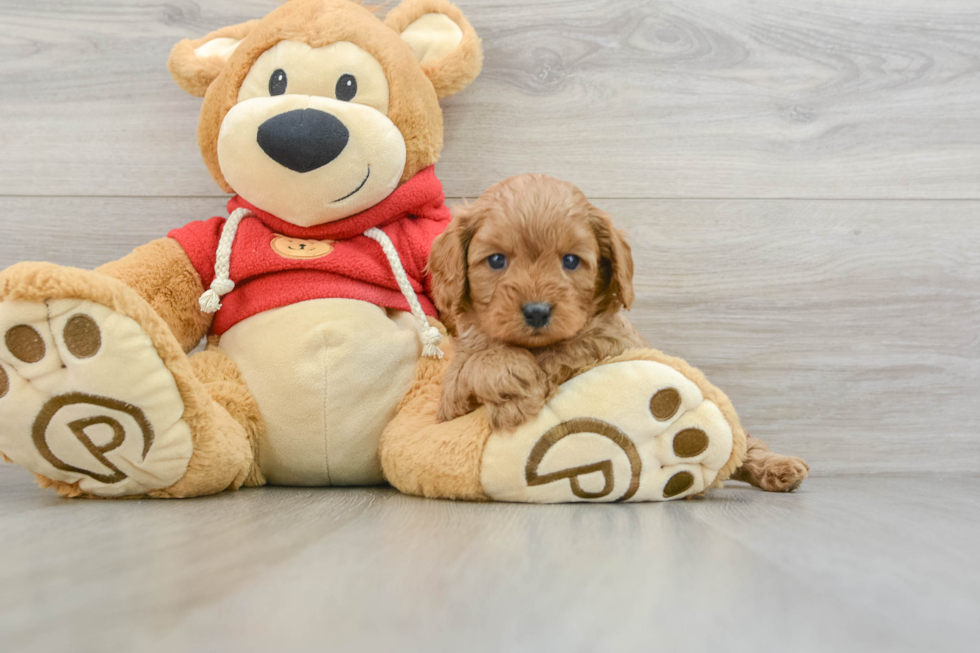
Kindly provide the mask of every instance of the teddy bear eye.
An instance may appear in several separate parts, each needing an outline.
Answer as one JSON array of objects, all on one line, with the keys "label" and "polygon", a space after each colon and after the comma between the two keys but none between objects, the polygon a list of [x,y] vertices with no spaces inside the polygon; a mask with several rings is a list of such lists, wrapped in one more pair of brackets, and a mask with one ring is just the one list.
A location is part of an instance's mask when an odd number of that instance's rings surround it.
[{"label": "teddy bear eye", "polygon": [[335,95],[338,100],[345,101],[349,101],[353,99],[357,92],[357,82],[354,76],[349,74],[344,74],[339,79],[335,88]]},{"label": "teddy bear eye", "polygon": [[570,271],[574,270],[578,268],[580,264],[580,259],[577,255],[571,254],[565,254],[562,259],[562,264],[563,268]]},{"label": "teddy bear eye", "polygon": [[487,263],[490,268],[496,270],[501,270],[506,266],[507,262],[507,257],[503,254],[493,254],[487,258]]},{"label": "teddy bear eye", "polygon": [[284,70],[280,69],[276,69],[271,75],[269,83],[269,92],[271,96],[281,95],[285,93],[287,85],[287,76]]}]

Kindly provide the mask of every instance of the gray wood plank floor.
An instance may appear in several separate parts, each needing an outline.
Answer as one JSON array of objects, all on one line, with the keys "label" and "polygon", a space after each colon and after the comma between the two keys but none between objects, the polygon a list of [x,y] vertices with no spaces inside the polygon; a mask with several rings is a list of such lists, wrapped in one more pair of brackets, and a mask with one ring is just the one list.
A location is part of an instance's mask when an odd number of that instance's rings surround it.
[{"label": "gray wood plank floor", "polygon": [[975,651],[980,603],[980,485],[976,476],[921,475],[811,479],[794,495],[771,495],[734,482],[708,499],[665,504],[532,506],[452,503],[405,497],[391,490],[257,489],[201,500],[162,502],[67,501],[36,491],[25,472],[7,466],[0,471],[0,626],[10,651],[256,651],[279,650],[394,651],[813,651]]},{"label": "gray wood plank floor", "polygon": [[[644,651],[974,651],[980,631],[980,413],[980,126],[980,5],[974,0],[741,0],[707,3],[690,0],[457,0],[486,44],[486,69],[472,87],[445,102],[446,148],[437,172],[455,203],[514,173],[546,172],[578,184],[629,232],[636,256],[638,301],[630,317],[656,346],[689,359],[729,393],[750,431],[811,462],[813,477],[794,495],[768,495],[735,483],[703,500],[644,506],[530,506],[462,504],[414,499],[389,490],[260,489],[183,502],[67,502],[38,489],[23,470],[0,465],[0,651],[77,650]],[[174,42],[267,13],[279,0],[0,0],[0,268],[28,258],[91,268],[188,221],[222,213],[224,200],[203,166],[194,138],[200,101],[176,89],[164,66]]]}]

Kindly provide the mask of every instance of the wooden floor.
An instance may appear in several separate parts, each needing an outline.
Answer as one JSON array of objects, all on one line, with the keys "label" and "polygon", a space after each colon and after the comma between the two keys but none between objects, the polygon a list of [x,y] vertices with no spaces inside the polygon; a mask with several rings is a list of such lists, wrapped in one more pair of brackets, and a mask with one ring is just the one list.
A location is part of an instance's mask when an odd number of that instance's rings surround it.
[{"label": "wooden floor", "polygon": [[[266,650],[284,648],[354,650],[966,650],[979,633],[980,377],[980,4],[975,0],[736,0],[708,3],[695,0],[456,0],[485,41],[486,68],[471,88],[445,101],[446,147],[437,171],[454,203],[514,173],[542,171],[577,183],[628,232],[634,245],[638,299],[630,318],[657,347],[688,359],[728,392],[750,432],[810,462],[813,476],[795,496],[773,496],[734,486],[703,501],[660,506],[534,507],[424,502],[385,491],[261,490],[180,503],[66,502],[36,488],[20,469],[0,469],[0,649]],[[194,139],[200,100],[183,94],[166,74],[165,59],[175,41],[268,13],[279,0],[0,0],[0,269],[26,258],[93,267],[189,221],[222,213],[225,200],[206,172]]]},{"label": "wooden floor", "polygon": [[258,489],[197,500],[165,502],[65,501],[36,490],[26,473],[9,467],[0,471],[0,627],[10,651],[426,651],[730,651],[734,653],[857,651],[975,651],[980,631],[980,484],[976,476],[915,475],[810,479],[797,494],[773,496],[734,482],[708,499],[663,504],[534,506],[452,503],[406,497],[391,490]]}]

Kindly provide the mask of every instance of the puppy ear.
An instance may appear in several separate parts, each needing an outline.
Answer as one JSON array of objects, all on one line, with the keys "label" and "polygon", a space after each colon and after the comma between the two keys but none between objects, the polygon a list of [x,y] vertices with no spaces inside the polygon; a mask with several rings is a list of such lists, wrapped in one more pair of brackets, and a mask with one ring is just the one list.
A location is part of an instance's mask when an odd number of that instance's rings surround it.
[{"label": "puppy ear", "polygon": [[200,39],[193,40],[185,39],[175,45],[168,60],[167,66],[175,82],[184,90],[192,95],[203,97],[211,83],[217,78],[240,43],[259,21],[252,21],[219,29]]},{"label": "puppy ear", "polygon": [[454,208],[454,218],[444,232],[434,240],[431,250],[427,266],[432,278],[432,289],[433,299],[443,321],[450,330],[455,330],[456,316],[469,308],[468,263],[468,248],[478,224],[477,211],[471,206],[462,206]]},{"label": "puppy ear", "polygon": [[610,215],[592,206],[590,213],[590,219],[600,249],[599,276],[597,287],[598,311],[602,312],[621,307],[629,309],[634,301],[633,276],[634,267],[631,248],[622,232],[614,227]]},{"label": "puppy ear", "polygon": [[480,40],[475,31],[459,9],[447,0],[405,0],[386,16],[385,23],[399,34],[414,52],[426,75],[433,85],[439,98],[447,97],[462,90],[476,78],[482,67],[482,48]]}]

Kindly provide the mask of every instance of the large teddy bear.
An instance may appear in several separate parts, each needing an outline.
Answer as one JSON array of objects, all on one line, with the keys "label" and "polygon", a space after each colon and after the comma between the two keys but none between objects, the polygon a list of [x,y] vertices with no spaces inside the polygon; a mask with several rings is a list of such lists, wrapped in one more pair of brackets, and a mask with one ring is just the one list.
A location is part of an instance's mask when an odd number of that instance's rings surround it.
[{"label": "large teddy bear", "polygon": [[[745,455],[745,435],[727,398],[684,362],[644,349],[601,363],[565,384],[540,415],[513,432],[492,433],[483,408],[445,424],[436,421],[441,379],[453,351],[432,304],[426,264],[431,244],[452,218],[433,168],[442,147],[442,117],[438,99],[460,91],[478,75],[482,61],[480,41],[460,10],[445,0],[405,0],[381,20],[371,10],[346,0],[292,0],[262,19],[232,26],[175,46],[168,67],[184,90],[204,98],[198,134],[202,156],[219,187],[232,194],[228,216],[193,222],[93,272],[40,263],[18,263],[0,275],[0,451],[66,497],[188,497],[265,484],[313,486],[364,485],[388,482],[405,492],[436,497],[546,502],[674,499],[701,492],[731,475]],[[187,355],[208,335],[206,350]]]}]

